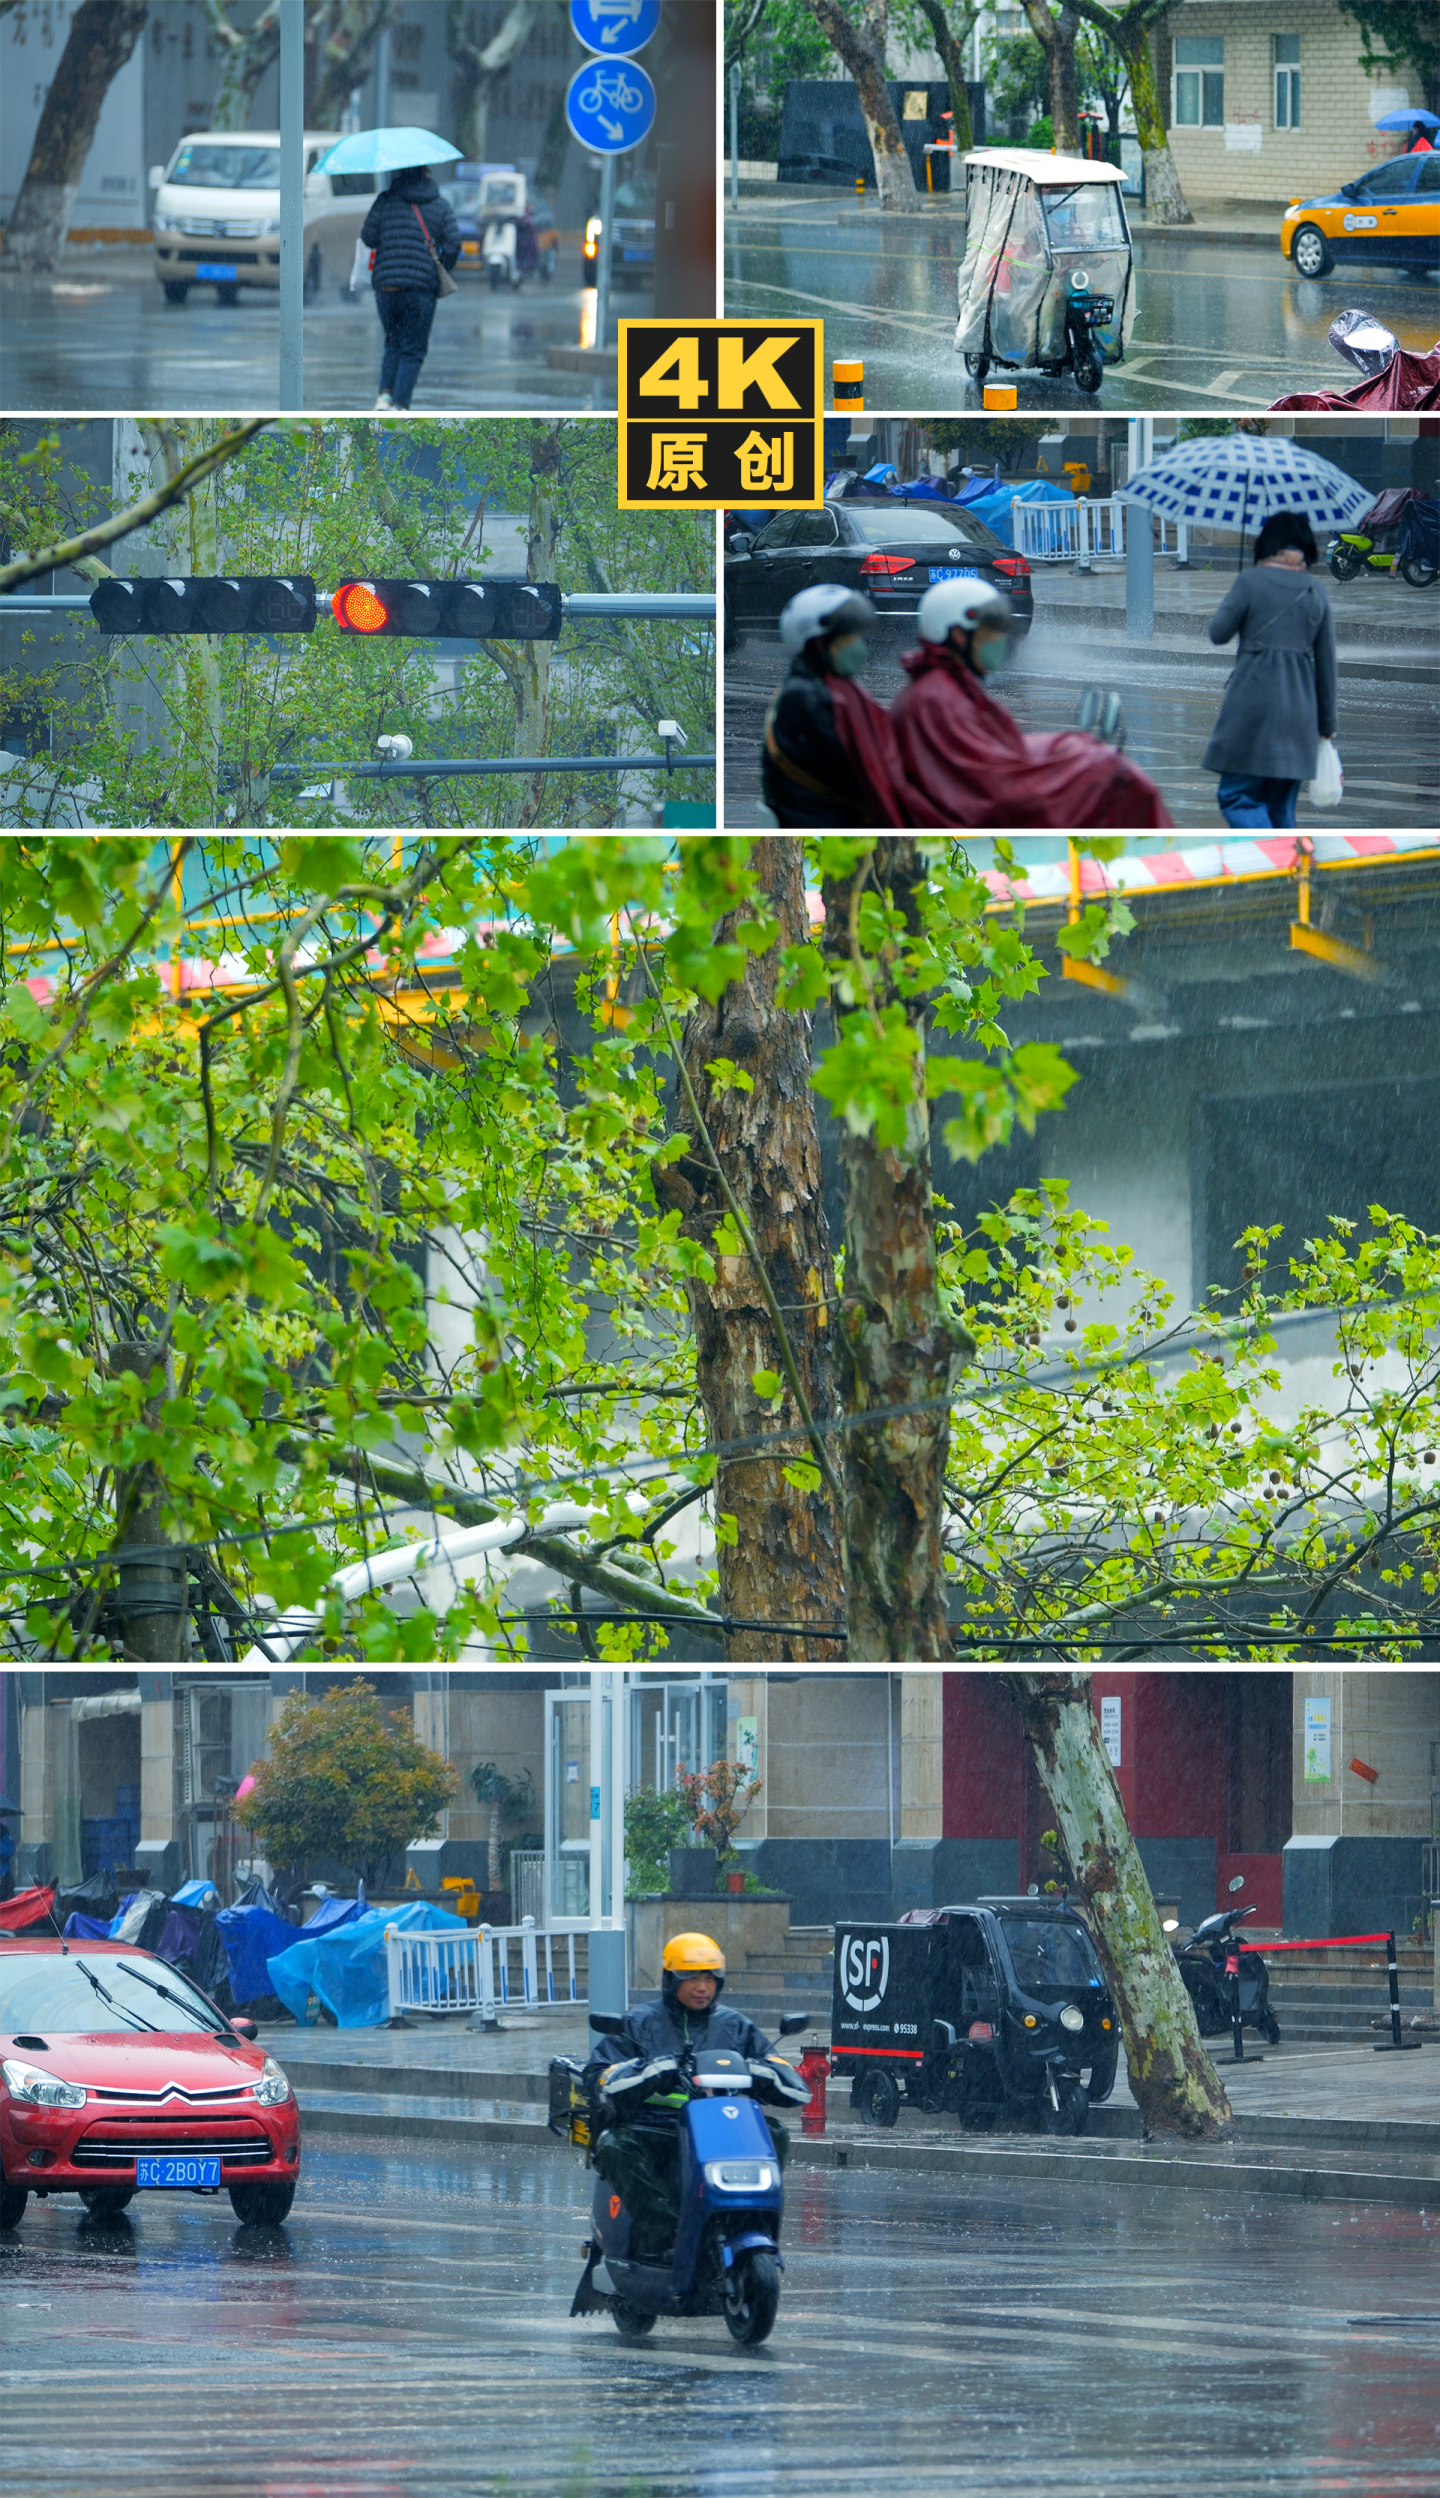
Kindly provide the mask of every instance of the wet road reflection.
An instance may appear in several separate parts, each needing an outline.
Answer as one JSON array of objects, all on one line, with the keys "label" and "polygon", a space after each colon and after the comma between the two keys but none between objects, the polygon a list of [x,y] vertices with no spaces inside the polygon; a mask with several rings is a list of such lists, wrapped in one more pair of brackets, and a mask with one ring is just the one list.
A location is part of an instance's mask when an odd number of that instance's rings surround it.
[{"label": "wet road reflection", "polygon": [[[1356,378],[1327,345],[1329,323],[1348,305],[1367,305],[1408,348],[1429,349],[1440,335],[1440,289],[1433,279],[1380,267],[1337,269],[1326,281],[1301,281],[1279,251],[1222,242],[1187,242],[1148,233],[1135,238],[1135,279],[1139,312],[1126,362],[1107,371],[1098,404],[1066,380],[1049,381],[1033,371],[1018,377],[1022,409],[1127,408],[1143,412],[1213,398],[1222,406],[1265,408],[1292,389],[1348,386]],[[823,318],[826,358],[864,356],[866,407],[874,411],[977,409],[982,400],[952,348],[957,271],[964,226],[943,210],[889,216],[810,198],[796,205],[743,203],[739,220],[726,221],[725,307],[728,314]]]},{"label": "wet road reflection", "polygon": [[774,2340],[758,2354],[735,2351],[719,2321],[661,2325],[643,2345],[623,2345],[608,2319],[568,2320],[589,2204],[583,2170],[559,2150],[406,2158],[381,2144],[311,2152],[295,2213],[284,2232],[236,2231],[221,2203],[141,2196],[133,2229],[77,2230],[73,2202],[36,2207],[0,2248],[7,2317],[6,2478],[32,2498],[108,2486],[161,2498],[420,2498],[505,2490],[559,2498],[772,2498],[772,2493],[1053,2493],[1072,2498],[1147,2498],[1222,2486],[1230,2497],[1432,2498],[1440,2478],[1433,2326],[1351,2322],[1433,2311],[1440,2214],[1272,2203],[1234,2207],[1225,2189],[1166,2194],[1008,2184],[968,2193],[933,2179],[802,2172],[789,2198],[787,2287]]}]

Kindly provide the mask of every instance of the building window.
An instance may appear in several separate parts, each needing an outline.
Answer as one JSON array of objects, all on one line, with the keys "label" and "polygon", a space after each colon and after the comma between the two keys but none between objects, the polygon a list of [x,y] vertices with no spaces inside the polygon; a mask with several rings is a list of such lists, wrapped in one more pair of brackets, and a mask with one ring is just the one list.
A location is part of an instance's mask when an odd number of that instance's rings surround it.
[{"label": "building window", "polygon": [[1224,37],[1192,37],[1175,39],[1172,119],[1177,126],[1216,128],[1224,125]]},{"label": "building window", "polygon": [[1300,128],[1300,38],[1298,34],[1276,34],[1273,38],[1275,99],[1275,126],[1277,130]]}]

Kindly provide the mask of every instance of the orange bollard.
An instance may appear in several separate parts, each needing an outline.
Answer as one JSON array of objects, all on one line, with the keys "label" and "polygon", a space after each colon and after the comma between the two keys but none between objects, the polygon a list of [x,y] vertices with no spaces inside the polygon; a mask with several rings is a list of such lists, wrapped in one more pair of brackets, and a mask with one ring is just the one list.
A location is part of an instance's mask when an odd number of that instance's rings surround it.
[{"label": "orange bollard", "polygon": [[823,2136],[826,2129],[826,2080],[830,2070],[829,2059],[817,2042],[809,2046],[796,2069],[811,2091],[811,2100],[801,2113],[801,2135],[813,2138]]}]

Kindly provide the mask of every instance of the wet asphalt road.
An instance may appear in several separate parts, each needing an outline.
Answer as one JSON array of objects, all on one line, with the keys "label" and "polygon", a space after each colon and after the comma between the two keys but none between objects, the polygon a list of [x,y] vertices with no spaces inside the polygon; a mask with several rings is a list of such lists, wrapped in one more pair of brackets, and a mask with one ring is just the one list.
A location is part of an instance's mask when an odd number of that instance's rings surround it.
[{"label": "wet asphalt road", "polygon": [[579,2161],[559,2150],[415,2157],[361,2144],[310,2152],[296,2210],[283,2232],[236,2231],[223,2202],[138,2197],[134,2230],[78,2232],[73,2201],[36,2206],[0,2248],[7,2332],[6,2483],[29,2498],[104,2491],[153,2498],[443,2498],[502,2491],[542,2498],[870,2498],[882,2488],[902,2498],[1178,2498],[1202,2490],[1253,2498],[1432,2498],[1440,2483],[1440,2214],[1276,2202],[1231,2208],[1224,2194],[1015,2187],[961,2195],[935,2181],[807,2171],[789,2198],[786,2289],[772,2342],[753,2355],[734,2349],[720,2320],[660,2324],[644,2344],[624,2345],[608,2318],[568,2320],[589,2202]]},{"label": "wet asphalt road", "polygon": [[[1076,636],[1072,622],[1036,623],[994,689],[1026,730],[1040,732],[1073,728],[1079,690],[1090,683],[1121,690],[1128,729],[1126,752],[1160,787],[1177,827],[1224,829],[1216,803],[1217,776],[1199,766],[1224,693],[1228,672],[1198,659],[1088,644]],[[1298,821],[1335,830],[1440,827],[1440,784],[1433,739],[1434,684],[1370,680],[1348,670],[1341,650],[1337,739],[1345,775],[1345,797],[1339,810],[1318,814],[1301,801]],[[725,821],[732,828],[754,824],[765,707],[785,671],[777,635],[755,632],[725,658]],[[864,682],[868,691],[887,704],[905,681],[898,657],[908,638],[876,636]]]},{"label": "wet asphalt road", "polygon": [[[218,304],[213,286],[197,286],[182,307],[166,304],[144,253],[73,254],[60,280],[35,285],[8,275],[0,284],[0,405],[14,411],[145,410],[244,413],[276,406],[279,309],[275,296],[245,291],[233,307]],[[476,278],[463,278],[455,295],[439,303],[414,404],[416,414],[472,409],[614,407],[614,384],[547,366],[548,347],[575,347],[594,326],[594,291],[565,285],[562,276],[547,286],[531,277],[517,293],[494,294]],[[376,394],[382,337],[372,298],[342,300],[332,289],[304,314],[305,406],[325,410],[369,410]],[[612,317],[642,317],[653,309],[652,290],[636,289],[612,297]]]},{"label": "wet asphalt road", "polygon": [[[1030,372],[1017,377],[1021,410],[1158,410],[1205,405],[1266,409],[1287,392],[1317,387],[1342,388],[1357,379],[1326,344],[1329,325],[1347,305],[1370,307],[1407,348],[1429,349],[1440,335],[1440,284],[1422,274],[1403,278],[1389,267],[1338,268],[1326,281],[1300,281],[1280,251],[1220,242],[1187,242],[1145,233],[1134,243],[1138,320],[1125,364],[1107,371],[1099,400],[1083,396],[1072,383]],[[739,219],[727,215],[724,254],[726,315],[823,318],[825,371],[834,357],[863,355],[867,412],[948,413],[980,408],[981,396],[952,347],[963,231],[947,207],[882,214],[873,206],[859,210],[841,194],[812,192],[798,202],[741,201]]]}]

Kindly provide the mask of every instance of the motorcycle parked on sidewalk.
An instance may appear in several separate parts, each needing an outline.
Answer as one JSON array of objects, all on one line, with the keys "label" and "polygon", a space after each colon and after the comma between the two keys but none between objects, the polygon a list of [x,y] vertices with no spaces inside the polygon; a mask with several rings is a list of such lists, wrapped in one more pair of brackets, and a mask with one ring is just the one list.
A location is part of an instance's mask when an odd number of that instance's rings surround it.
[{"label": "motorcycle parked on sidewalk", "polygon": [[[597,2175],[585,2266],[570,2312],[575,2315],[608,2310],[627,2339],[650,2332],[658,2316],[722,2315],[735,2342],[752,2347],[766,2340],[776,2320],[783,2267],[779,2241],[784,2198],[780,2162],[761,2107],[808,2105],[810,2091],[790,2066],[746,2057],[733,2050],[688,2049],[682,2056],[624,2060],[606,2072],[604,2089],[586,2088],[578,2068],[561,2058],[552,2062],[552,2126],[585,2145],[592,2166],[605,2128],[614,2121],[642,2126],[675,2152],[678,2192],[672,2247],[648,2246],[623,2198],[602,2172]],[[808,2014],[782,2018],[781,2037],[811,2026]],[[602,2034],[621,2034],[620,2022],[592,2014],[591,2026]]]},{"label": "motorcycle parked on sidewalk", "polygon": [[1265,1962],[1256,1950],[1240,1950],[1236,1932],[1242,1921],[1256,1912],[1253,1905],[1221,1911],[1201,1923],[1184,1945],[1173,1946],[1182,1979],[1194,2005],[1200,2034],[1207,2038],[1231,2032],[1233,2016],[1233,1977],[1238,1963],[1241,2024],[1261,2034],[1271,2046],[1280,2042],[1280,2025],[1269,2005],[1269,1978]]},{"label": "motorcycle parked on sidewalk", "polygon": [[1440,572],[1440,505],[1414,488],[1391,488],[1382,493],[1354,529],[1338,532],[1326,547],[1329,570],[1338,580],[1351,580],[1365,573],[1399,573],[1412,587],[1432,586]]}]

